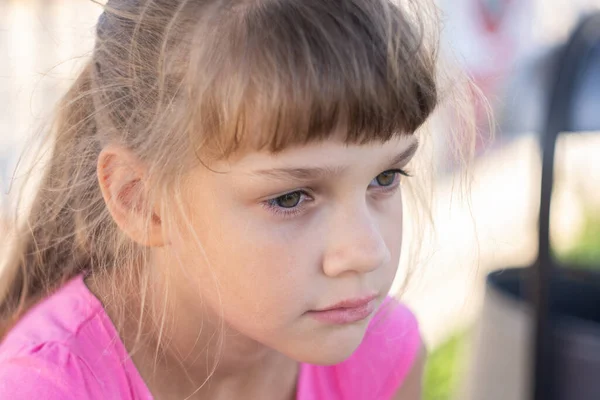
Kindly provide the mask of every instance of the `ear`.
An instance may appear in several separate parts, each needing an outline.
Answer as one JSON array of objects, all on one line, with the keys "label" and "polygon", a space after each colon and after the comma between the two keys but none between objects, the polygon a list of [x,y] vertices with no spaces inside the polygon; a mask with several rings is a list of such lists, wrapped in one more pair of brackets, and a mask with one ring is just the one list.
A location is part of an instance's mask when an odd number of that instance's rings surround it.
[{"label": "ear", "polygon": [[127,149],[116,146],[108,146],[102,150],[99,156],[97,166],[97,175],[100,188],[107,207],[113,219],[122,231],[135,242],[148,247],[160,247],[165,245],[167,241],[163,234],[162,221],[160,217],[151,206],[147,189],[146,170],[143,164]]}]

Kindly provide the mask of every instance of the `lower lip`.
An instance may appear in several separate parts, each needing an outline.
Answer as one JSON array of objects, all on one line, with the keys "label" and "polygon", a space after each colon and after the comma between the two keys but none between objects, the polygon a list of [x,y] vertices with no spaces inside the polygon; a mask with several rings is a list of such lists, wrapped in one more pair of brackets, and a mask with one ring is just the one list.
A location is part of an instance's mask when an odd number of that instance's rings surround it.
[{"label": "lower lip", "polygon": [[340,308],[323,311],[312,311],[308,313],[317,320],[322,322],[339,325],[348,324],[364,320],[372,314],[375,309],[376,302],[373,300],[359,307],[349,308]]}]

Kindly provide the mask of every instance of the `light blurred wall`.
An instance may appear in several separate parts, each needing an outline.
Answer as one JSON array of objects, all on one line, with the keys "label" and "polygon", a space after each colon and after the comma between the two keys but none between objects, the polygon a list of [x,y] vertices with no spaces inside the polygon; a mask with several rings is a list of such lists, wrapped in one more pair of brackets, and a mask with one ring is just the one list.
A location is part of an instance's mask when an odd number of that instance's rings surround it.
[{"label": "light blurred wall", "polygon": [[12,0],[0,2],[0,52],[2,59],[0,63],[0,190],[0,206],[7,201],[6,193],[16,163],[23,148],[29,145],[32,136],[47,122],[49,114],[60,95],[66,88],[81,64],[82,60],[89,52],[93,43],[93,31],[96,20],[100,12],[100,7],[87,0]]}]

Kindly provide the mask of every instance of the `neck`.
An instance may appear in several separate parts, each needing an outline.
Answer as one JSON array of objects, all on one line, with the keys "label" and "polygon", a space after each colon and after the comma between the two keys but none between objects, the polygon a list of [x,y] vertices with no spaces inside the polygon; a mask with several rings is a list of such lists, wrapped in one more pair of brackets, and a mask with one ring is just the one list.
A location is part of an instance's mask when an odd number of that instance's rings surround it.
[{"label": "neck", "polygon": [[[104,303],[106,311],[113,321],[124,321],[115,325],[141,376],[156,399],[184,398],[193,399],[265,398],[286,400],[295,399],[296,382],[298,373],[298,363],[268,347],[243,335],[222,321],[214,311],[205,309],[199,313],[195,302],[180,295],[165,307],[165,289],[155,285],[148,289],[146,303],[153,305],[141,314],[142,304],[134,299],[123,299],[124,304],[102,301],[112,297],[101,280],[87,279],[88,288]],[[154,334],[141,337],[137,334],[140,328],[142,332],[152,332]],[[126,307],[128,311],[119,318],[119,312]],[[140,322],[140,315],[145,315]]]}]

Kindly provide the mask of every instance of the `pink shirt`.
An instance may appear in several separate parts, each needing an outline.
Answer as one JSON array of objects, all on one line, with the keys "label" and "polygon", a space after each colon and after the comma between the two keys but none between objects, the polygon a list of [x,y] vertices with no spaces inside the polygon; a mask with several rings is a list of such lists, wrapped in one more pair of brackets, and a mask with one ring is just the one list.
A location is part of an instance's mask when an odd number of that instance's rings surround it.
[{"label": "pink shirt", "polygon": [[[9,333],[0,346],[0,399],[22,400],[37,399],[51,400],[122,399],[152,399],[152,396],[127,353],[114,326],[98,300],[87,288],[81,277],[77,277],[57,292],[34,307]],[[397,391],[411,367],[420,346],[420,338],[416,319],[405,306],[398,304],[383,309],[374,317],[360,346],[348,360],[333,366],[301,365],[297,388],[297,400],[325,399],[330,400],[387,400]]]}]

